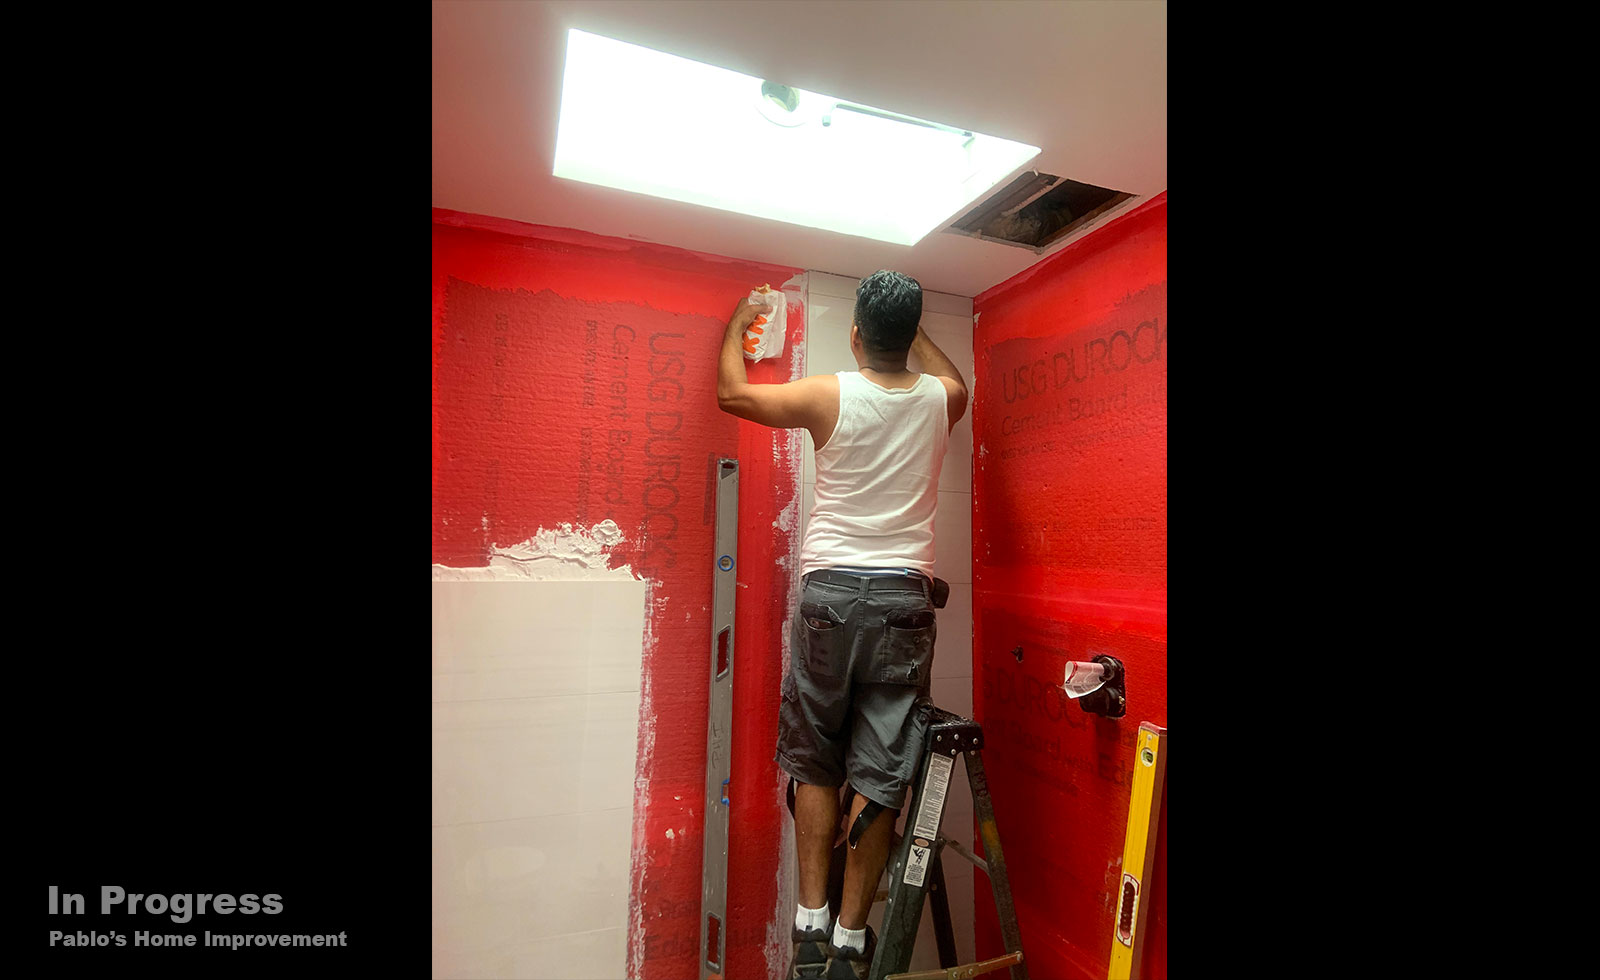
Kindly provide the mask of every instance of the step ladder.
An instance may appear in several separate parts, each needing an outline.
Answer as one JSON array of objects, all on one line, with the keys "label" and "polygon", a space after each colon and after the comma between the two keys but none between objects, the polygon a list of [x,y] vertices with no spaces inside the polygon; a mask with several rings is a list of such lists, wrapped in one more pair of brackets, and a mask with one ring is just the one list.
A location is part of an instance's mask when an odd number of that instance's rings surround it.
[{"label": "step ladder", "polygon": [[[886,907],[868,980],[961,980],[1010,967],[1011,980],[1028,980],[1010,886],[982,758],[984,736],[979,723],[938,708],[926,700],[919,705],[927,716],[923,746],[909,800],[904,835],[895,835],[887,870],[890,882]],[[967,859],[988,876],[1000,924],[1006,955],[958,966],[942,861],[946,848]],[[959,841],[939,836],[939,827],[956,758],[964,760],[984,853],[980,858]],[[929,898],[941,969],[910,973],[909,968],[925,902]],[[830,906],[837,915],[843,886],[843,847],[836,849],[830,881]]]}]

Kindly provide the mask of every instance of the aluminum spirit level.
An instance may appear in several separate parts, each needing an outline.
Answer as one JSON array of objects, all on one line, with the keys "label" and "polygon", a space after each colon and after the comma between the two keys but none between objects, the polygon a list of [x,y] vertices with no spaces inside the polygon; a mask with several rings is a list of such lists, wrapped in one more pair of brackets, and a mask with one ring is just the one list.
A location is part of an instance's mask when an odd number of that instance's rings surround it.
[{"label": "aluminum spirit level", "polygon": [[723,457],[716,464],[716,522],[713,576],[714,582],[709,665],[710,681],[709,716],[707,740],[702,895],[700,923],[701,980],[719,980],[725,971],[726,919],[726,889],[733,677],[734,619],[738,508],[738,460]]}]

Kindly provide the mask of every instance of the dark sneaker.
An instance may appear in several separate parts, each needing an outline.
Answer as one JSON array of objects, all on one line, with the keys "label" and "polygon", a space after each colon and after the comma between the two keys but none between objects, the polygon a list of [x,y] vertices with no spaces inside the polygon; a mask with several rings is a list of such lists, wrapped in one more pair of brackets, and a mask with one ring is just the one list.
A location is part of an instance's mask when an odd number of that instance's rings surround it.
[{"label": "dark sneaker", "polygon": [[827,953],[831,932],[831,928],[821,928],[809,930],[794,928],[792,932],[794,947],[791,970],[788,975],[791,980],[819,980],[823,977],[827,967]]},{"label": "dark sneaker", "polygon": [[833,945],[830,938],[828,945],[828,958],[825,976],[826,980],[866,980],[870,970],[876,947],[875,934],[870,925],[866,927],[866,950],[858,950],[853,947],[838,947]]}]

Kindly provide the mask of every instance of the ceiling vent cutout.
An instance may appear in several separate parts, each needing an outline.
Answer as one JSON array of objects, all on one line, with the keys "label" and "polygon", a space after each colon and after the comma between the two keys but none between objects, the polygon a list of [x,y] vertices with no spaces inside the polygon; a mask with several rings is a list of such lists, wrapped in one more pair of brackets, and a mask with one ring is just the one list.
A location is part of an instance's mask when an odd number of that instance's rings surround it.
[{"label": "ceiling vent cutout", "polygon": [[946,231],[997,243],[1026,248],[1041,253],[1068,235],[1090,226],[1124,203],[1132,199],[1134,195],[1043,173],[1026,172],[953,223]]}]

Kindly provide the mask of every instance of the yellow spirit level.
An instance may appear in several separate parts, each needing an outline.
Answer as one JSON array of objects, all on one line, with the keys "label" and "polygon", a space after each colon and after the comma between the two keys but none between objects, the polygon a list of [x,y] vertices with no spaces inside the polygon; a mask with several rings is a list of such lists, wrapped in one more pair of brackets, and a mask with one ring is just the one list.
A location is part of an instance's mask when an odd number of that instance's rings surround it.
[{"label": "yellow spirit level", "polygon": [[1122,867],[1123,872],[1118,911],[1114,924],[1108,980],[1137,980],[1140,974],[1145,932],[1146,911],[1143,892],[1153,866],[1166,764],[1165,747],[1166,728],[1144,722],[1139,725]]}]

